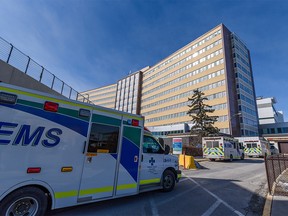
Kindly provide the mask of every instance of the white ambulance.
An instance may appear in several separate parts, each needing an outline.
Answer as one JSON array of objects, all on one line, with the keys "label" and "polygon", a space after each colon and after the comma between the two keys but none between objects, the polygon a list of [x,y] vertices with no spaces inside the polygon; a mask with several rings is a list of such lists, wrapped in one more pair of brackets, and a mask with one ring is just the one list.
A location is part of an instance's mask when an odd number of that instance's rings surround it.
[{"label": "white ambulance", "polygon": [[233,159],[239,159],[243,160],[244,158],[244,153],[242,144],[237,141],[239,140],[230,137],[226,137],[222,136],[220,137],[204,137],[202,138],[203,158],[207,158],[211,161],[215,161],[216,159],[223,160],[228,160],[233,161]]},{"label": "white ambulance", "polygon": [[238,141],[243,143],[244,151],[245,155],[249,157],[263,157],[271,154],[270,149],[270,145],[268,141],[262,137],[237,137]]},{"label": "white ambulance", "polygon": [[168,154],[169,148],[165,148],[152,136],[144,131],[144,117],[74,101],[1,83],[0,84],[0,215],[12,216],[26,215],[44,215],[47,209],[55,209],[137,194],[149,190],[161,189],[171,192],[181,175],[178,164],[178,158]]}]

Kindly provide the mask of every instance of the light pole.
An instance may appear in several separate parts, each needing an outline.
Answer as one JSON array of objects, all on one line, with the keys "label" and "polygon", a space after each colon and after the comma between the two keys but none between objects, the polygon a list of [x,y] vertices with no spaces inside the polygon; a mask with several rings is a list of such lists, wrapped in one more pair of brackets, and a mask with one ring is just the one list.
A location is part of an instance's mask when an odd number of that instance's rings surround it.
[{"label": "light pole", "polygon": [[242,115],[242,114],[243,113],[239,112],[235,114],[234,113],[231,117],[230,115],[229,121],[229,125],[230,127],[229,132],[230,130],[230,135],[232,135],[232,119],[233,119],[238,116],[238,117]]}]

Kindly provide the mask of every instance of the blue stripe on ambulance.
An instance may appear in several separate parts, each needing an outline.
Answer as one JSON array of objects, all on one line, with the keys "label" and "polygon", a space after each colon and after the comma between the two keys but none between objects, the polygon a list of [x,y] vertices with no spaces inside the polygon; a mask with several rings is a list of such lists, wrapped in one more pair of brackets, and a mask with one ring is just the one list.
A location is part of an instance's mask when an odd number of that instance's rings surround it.
[{"label": "blue stripe on ambulance", "polygon": [[132,142],[128,139],[124,137],[123,136],[122,143],[122,149],[120,162],[123,167],[127,170],[133,179],[137,182],[138,176],[138,166],[139,160],[136,161],[138,162],[132,162],[134,161],[134,157],[135,155],[139,155],[139,148]]},{"label": "blue stripe on ambulance", "polygon": [[89,123],[84,121],[80,120],[70,117],[56,113],[53,113],[49,112],[39,109],[28,106],[26,106],[18,104],[11,106],[12,105],[1,104],[1,106],[3,106],[18,110],[38,116],[54,122],[70,129],[84,136],[87,136]]}]

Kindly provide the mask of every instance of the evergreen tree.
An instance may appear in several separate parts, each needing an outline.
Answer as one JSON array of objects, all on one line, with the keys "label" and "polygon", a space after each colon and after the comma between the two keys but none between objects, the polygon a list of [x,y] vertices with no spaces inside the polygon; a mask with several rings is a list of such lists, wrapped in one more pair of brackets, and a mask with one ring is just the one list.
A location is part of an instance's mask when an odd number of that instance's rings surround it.
[{"label": "evergreen tree", "polygon": [[208,115],[215,111],[212,107],[206,104],[205,105],[205,100],[208,100],[207,97],[204,97],[204,93],[197,89],[192,92],[194,93],[191,98],[188,98],[188,101],[191,103],[188,105],[189,109],[187,113],[191,118],[192,116],[192,123],[194,124],[191,129],[191,134],[195,134],[198,135],[200,140],[198,142],[205,136],[217,135],[219,133],[219,129],[213,125],[218,120],[218,116],[216,116]]}]

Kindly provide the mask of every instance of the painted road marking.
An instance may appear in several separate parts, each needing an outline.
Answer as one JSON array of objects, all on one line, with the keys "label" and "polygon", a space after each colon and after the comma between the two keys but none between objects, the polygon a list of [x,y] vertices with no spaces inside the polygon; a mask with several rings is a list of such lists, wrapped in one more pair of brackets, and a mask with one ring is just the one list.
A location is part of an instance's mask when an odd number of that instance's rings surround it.
[{"label": "painted road marking", "polygon": [[155,203],[155,199],[154,201],[153,197],[150,197],[149,202],[151,207],[152,215],[153,216],[159,216],[158,210],[156,204]]},{"label": "painted road marking", "polygon": [[178,194],[174,196],[172,196],[168,199],[166,199],[156,204],[160,205],[159,206],[171,201],[176,200],[177,200],[178,197],[182,196],[187,193],[191,192],[193,190],[199,186],[197,185],[196,185],[188,190],[183,191],[183,192]]},{"label": "painted road marking", "polygon": [[208,216],[212,215],[212,214],[218,207],[221,203],[218,199],[204,214],[201,215],[204,216]]},{"label": "painted road marking", "polygon": [[[192,178],[187,176],[184,174],[182,175],[188,178],[188,179],[197,185],[212,196],[219,202],[224,205],[229,209],[236,214],[240,216],[244,216],[245,215],[235,209],[226,202],[219,197],[215,194],[210,191],[201,185],[193,179]],[[208,209],[208,210],[212,208],[215,204],[215,203]],[[207,215],[209,214],[205,215],[205,216],[209,216]],[[219,206],[218,204],[217,208]],[[215,207],[214,211],[216,209]],[[207,211],[204,213],[205,214]]]}]

